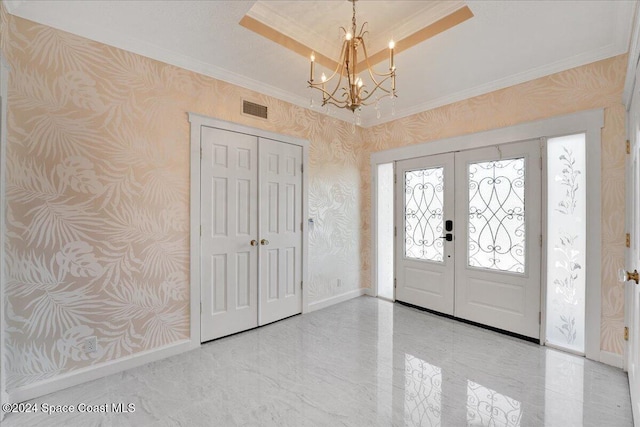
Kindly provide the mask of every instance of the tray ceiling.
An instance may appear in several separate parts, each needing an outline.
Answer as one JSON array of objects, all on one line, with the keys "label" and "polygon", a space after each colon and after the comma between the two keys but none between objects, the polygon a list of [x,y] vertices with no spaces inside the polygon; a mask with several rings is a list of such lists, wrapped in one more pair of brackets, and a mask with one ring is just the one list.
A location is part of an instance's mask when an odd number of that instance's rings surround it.
[{"label": "tray ceiling", "polygon": [[[280,27],[280,32],[329,56],[336,54],[340,26],[349,25],[352,5],[346,1],[171,1],[167,0],[125,1],[9,0],[4,3],[12,14],[236,84],[306,107],[314,93],[305,87],[309,70],[308,59],[239,25],[245,15]],[[381,117],[377,118],[373,108],[363,109],[362,119],[365,126],[387,121],[627,52],[636,3],[632,1],[491,1],[469,0],[466,4],[474,16],[396,55],[398,96],[394,116],[389,105],[382,105]],[[369,44],[383,48],[391,37],[398,40],[424,26],[464,4],[457,1],[403,1],[359,0],[356,7],[359,24],[369,21]],[[339,110],[331,114],[350,121],[352,112]]]}]

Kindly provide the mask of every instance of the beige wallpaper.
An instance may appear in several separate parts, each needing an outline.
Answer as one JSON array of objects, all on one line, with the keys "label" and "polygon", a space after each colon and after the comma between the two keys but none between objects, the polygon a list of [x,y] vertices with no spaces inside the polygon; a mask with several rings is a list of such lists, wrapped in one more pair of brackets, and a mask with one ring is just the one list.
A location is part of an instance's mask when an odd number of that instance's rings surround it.
[{"label": "beige wallpaper", "polygon": [[[367,162],[366,153],[358,151],[359,129],[354,134],[351,125],[238,87],[6,14],[2,9],[1,46],[12,68],[9,85],[9,128],[7,193],[8,211],[8,281],[7,286],[8,384],[9,390],[93,364],[162,346],[188,337],[189,331],[189,233],[189,125],[186,112],[195,112],[310,140],[310,215],[317,220],[310,238],[309,290],[312,302],[360,287],[360,238],[360,166]],[[242,97],[269,105],[269,122],[240,115]],[[80,349],[86,336],[97,335],[99,351],[89,357]],[[344,284],[337,290],[337,278]]]},{"label": "beige wallpaper", "polygon": [[[9,84],[7,200],[8,207],[7,302],[8,388],[12,389],[95,364],[165,345],[188,337],[189,124],[186,113],[190,111],[310,140],[309,208],[316,225],[310,236],[309,291],[314,302],[370,284],[370,226],[369,152],[487,129],[595,107],[607,107],[603,146],[603,160],[605,192],[603,304],[603,349],[621,353],[622,290],[608,274],[622,259],[620,211],[615,211],[623,195],[623,151],[624,109],[619,105],[626,57],[618,57],[372,128],[353,130],[350,124],[226,83],[9,15],[0,5],[0,45],[12,68]],[[242,97],[268,105],[270,114],[268,122],[239,114]],[[85,336],[97,335],[100,350],[89,358],[80,349]]]}]

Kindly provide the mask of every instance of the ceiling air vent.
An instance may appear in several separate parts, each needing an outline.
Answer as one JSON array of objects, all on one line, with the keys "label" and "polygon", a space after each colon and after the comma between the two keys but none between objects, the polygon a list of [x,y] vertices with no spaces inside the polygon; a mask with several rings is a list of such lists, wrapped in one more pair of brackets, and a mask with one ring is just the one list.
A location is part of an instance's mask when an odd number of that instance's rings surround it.
[{"label": "ceiling air vent", "polygon": [[267,106],[262,105],[245,100],[243,100],[243,114],[261,118],[267,120],[268,110]]}]

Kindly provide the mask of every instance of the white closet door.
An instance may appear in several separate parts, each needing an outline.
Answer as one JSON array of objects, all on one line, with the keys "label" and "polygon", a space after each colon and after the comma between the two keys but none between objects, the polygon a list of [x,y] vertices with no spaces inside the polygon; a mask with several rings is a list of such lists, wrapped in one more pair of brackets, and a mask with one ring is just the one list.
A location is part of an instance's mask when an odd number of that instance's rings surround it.
[{"label": "white closet door", "polygon": [[202,127],[201,140],[202,153],[201,166],[201,301],[202,305],[201,324],[201,340],[207,341],[257,326],[258,253],[257,237],[258,233],[258,168],[257,137],[212,128]]},{"label": "white closet door", "polygon": [[260,295],[259,324],[263,325],[301,312],[302,302],[301,284],[302,256],[302,234],[301,230],[302,220],[302,147],[261,138],[259,142],[260,174]]},{"label": "white closet door", "polygon": [[453,229],[454,201],[454,153],[412,159],[398,162],[396,166],[397,175],[396,182],[397,205],[396,224],[396,300],[401,301],[450,315],[454,314],[454,252]]},{"label": "white closet door", "polygon": [[539,338],[541,243],[541,165],[539,140],[523,142],[456,153],[456,219],[455,316],[529,337]]}]

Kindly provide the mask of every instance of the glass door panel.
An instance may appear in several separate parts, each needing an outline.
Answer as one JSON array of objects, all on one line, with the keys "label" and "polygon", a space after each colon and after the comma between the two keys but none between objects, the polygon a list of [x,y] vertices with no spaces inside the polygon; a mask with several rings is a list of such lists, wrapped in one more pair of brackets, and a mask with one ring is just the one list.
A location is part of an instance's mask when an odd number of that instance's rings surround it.
[{"label": "glass door panel", "polygon": [[408,171],[404,172],[405,198],[405,210],[404,214],[405,220],[404,228],[405,232],[405,258],[442,262],[444,254],[443,234],[444,230],[443,206],[444,174],[444,167],[433,168]]},{"label": "glass door panel", "polygon": [[469,185],[468,266],[473,267],[520,273],[525,272],[525,249],[526,245],[525,220],[525,157],[511,159],[468,164]]}]

